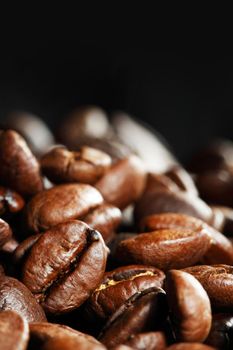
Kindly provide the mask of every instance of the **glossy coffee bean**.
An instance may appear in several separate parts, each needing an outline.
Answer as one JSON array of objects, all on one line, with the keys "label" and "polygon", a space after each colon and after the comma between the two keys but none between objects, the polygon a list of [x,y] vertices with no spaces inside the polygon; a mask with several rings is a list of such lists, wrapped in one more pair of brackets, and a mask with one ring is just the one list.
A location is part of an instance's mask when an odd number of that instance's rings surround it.
[{"label": "glossy coffee bean", "polygon": [[199,343],[188,342],[186,343],[180,343],[174,344],[165,349],[169,350],[220,350],[207,345]]},{"label": "glossy coffee bean", "polygon": [[29,336],[29,330],[28,325],[25,319],[18,314],[12,311],[5,311],[0,313],[0,345],[1,349],[8,350],[26,350],[28,342]]},{"label": "glossy coffee bean", "polygon": [[208,223],[212,221],[212,211],[210,207],[203,201],[199,197],[191,196],[187,193],[181,191],[177,192],[173,192],[162,190],[154,190],[149,192],[147,191],[142,195],[140,199],[137,203],[135,209],[135,217],[138,222],[144,217],[150,215],[170,212],[184,214],[198,218]]},{"label": "glossy coffee bean", "polygon": [[153,329],[163,324],[167,315],[167,311],[165,299],[165,292],[160,288],[151,288],[135,294],[122,305],[111,317],[102,331],[99,337],[100,341],[108,348],[114,347],[119,344],[123,344],[129,340],[132,335]]},{"label": "glossy coffee bean", "polygon": [[112,166],[110,170],[94,185],[100,192],[103,196],[106,201],[122,209],[126,208],[130,204],[136,201],[141,195],[145,185],[146,177],[145,168],[141,160],[135,155],[128,156],[128,158],[121,160]]},{"label": "glossy coffee bean", "polygon": [[170,270],[167,275],[165,286],[169,307],[171,311],[171,318],[176,336],[179,341],[192,342],[203,342],[207,337],[210,330],[212,318],[209,298],[206,292],[198,280],[191,275],[183,271],[175,270]]},{"label": "glossy coffee bean", "polygon": [[76,182],[92,184],[96,183],[100,178],[104,175],[111,164],[111,160],[110,156],[100,150],[88,147],[82,147],[79,152],[73,152],[69,151],[66,147],[59,146],[55,147],[43,156],[41,160],[41,165],[43,173],[47,176],[48,179],[54,183],[69,183]]},{"label": "glossy coffee bean", "polygon": [[18,212],[22,210],[24,206],[24,199],[17,193],[16,192],[4,187],[0,186],[0,215],[3,216],[1,215],[13,214]]},{"label": "glossy coffee bean", "polygon": [[16,312],[22,316],[28,322],[36,322],[47,321],[43,310],[29,290],[25,285],[16,279],[11,277],[3,276],[0,280],[0,312],[6,310],[11,310]]},{"label": "glossy coffee bean", "polygon": [[30,325],[30,340],[28,350],[33,350],[37,349],[44,350],[72,350],[76,349],[81,350],[106,350],[105,346],[104,346],[94,338],[91,336],[80,332],[64,325],[48,323],[35,323]]},{"label": "glossy coffee bean", "polygon": [[66,313],[80,306],[90,295],[101,282],[105,270],[107,255],[107,249],[101,235],[84,223],[80,221],[71,220],[58,225],[47,231],[34,243],[24,264],[22,274],[22,281],[31,291],[41,303],[47,312],[58,314],[61,313]]},{"label": "glossy coffee bean", "polygon": [[1,165],[0,172],[0,183],[3,185],[11,188],[23,195],[28,196],[33,195],[41,191],[43,187],[42,179],[40,175],[40,170],[38,162],[28,147],[24,139],[16,132],[12,130],[9,130],[0,132],[0,161]]},{"label": "glossy coffee bean", "polygon": [[183,168],[181,166],[175,165],[166,172],[165,175],[170,178],[173,182],[175,182],[178,187],[179,187],[181,191],[184,191],[194,196],[198,196],[198,191],[194,182],[190,174]]},{"label": "glossy coffee bean", "polygon": [[128,340],[126,344],[136,350],[164,350],[166,347],[166,340],[165,335],[161,332],[146,332],[148,333],[143,333],[137,334],[133,336]]},{"label": "glossy coffee bean", "polygon": [[204,227],[197,230],[193,230],[182,228],[175,229],[159,230],[153,232],[140,234],[135,237],[123,240],[118,244],[115,255],[116,259],[121,263],[136,263],[150,265],[154,266],[163,270],[167,270],[173,268],[180,268],[188,266],[191,266],[199,261],[209,249],[211,243],[211,239],[206,229]]},{"label": "glossy coffee bean", "polygon": [[228,350],[232,349],[233,345],[233,315],[231,314],[223,314],[219,313],[213,315],[212,324],[210,332],[205,342],[205,343],[214,347],[221,350],[221,349]]},{"label": "glossy coffee bean", "polygon": [[10,241],[11,235],[12,237],[12,232],[10,227],[7,222],[3,221],[5,220],[0,219],[0,247],[4,245],[9,239]]},{"label": "glossy coffee bean", "polygon": [[113,314],[123,303],[133,295],[146,289],[154,287],[162,287],[165,276],[163,272],[160,270],[150,266],[136,265],[131,265],[118,268],[110,272],[106,272],[101,283],[91,296],[88,302],[88,306],[87,307],[90,313],[93,312],[97,316],[103,319],[107,318]]},{"label": "glossy coffee bean", "polygon": [[47,190],[41,192],[32,198],[27,207],[27,222],[29,229],[35,232],[43,231],[62,222],[72,219],[77,219],[85,216],[91,210],[103,203],[103,199],[100,193],[92,186],[84,184],[68,184],[64,185],[59,185]]},{"label": "glossy coffee bean", "polygon": [[226,265],[214,265],[210,266],[206,265],[196,266],[190,267],[185,269],[185,271],[193,275],[202,285],[206,291],[210,299],[213,306],[223,308],[233,308],[233,267]]},{"label": "glossy coffee bean", "polygon": [[189,216],[180,214],[170,213],[166,213],[162,214],[155,214],[144,218],[141,222],[141,230],[151,231],[165,229],[176,229],[183,228],[191,229],[197,231],[204,229],[208,233],[211,238],[211,244],[208,250],[203,257],[203,262],[211,264],[223,263],[226,264],[233,264],[233,245],[226,237],[216,230],[202,221],[196,218]]}]

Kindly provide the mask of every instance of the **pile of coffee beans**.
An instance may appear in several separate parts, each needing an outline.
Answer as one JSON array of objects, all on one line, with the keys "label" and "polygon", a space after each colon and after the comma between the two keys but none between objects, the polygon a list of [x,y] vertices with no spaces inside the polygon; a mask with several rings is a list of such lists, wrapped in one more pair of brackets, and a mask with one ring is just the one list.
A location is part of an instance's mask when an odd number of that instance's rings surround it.
[{"label": "pile of coffee beans", "polygon": [[193,157],[185,167],[180,164],[160,135],[138,121],[123,113],[116,113],[109,118],[102,109],[92,106],[78,108],[65,118],[63,124],[52,133],[40,118],[30,114],[14,112],[4,121],[0,133],[0,350],[99,350],[103,349],[122,350],[184,350],[233,349],[233,240],[233,143],[225,140],[216,140]]}]

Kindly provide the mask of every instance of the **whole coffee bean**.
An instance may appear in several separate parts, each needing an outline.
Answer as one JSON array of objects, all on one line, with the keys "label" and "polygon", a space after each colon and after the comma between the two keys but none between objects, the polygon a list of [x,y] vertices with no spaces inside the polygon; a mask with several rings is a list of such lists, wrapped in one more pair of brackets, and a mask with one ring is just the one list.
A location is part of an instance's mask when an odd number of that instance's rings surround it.
[{"label": "whole coffee bean", "polygon": [[128,145],[131,149],[135,151],[143,161],[148,171],[160,173],[165,171],[171,167],[172,165],[177,164],[177,161],[168,148],[165,142],[159,134],[150,128],[149,128],[137,120],[122,112],[118,112],[113,115],[112,122],[114,128],[118,136],[124,144]]},{"label": "whole coffee bean", "polygon": [[146,177],[145,169],[143,163],[136,155],[132,155],[127,158],[120,161],[113,165],[109,171],[94,185],[101,193],[106,201],[122,209],[126,208],[130,204],[136,201],[141,195],[145,185]]},{"label": "whole coffee bean", "polygon": [[12,237],[12,232],[10,227],[7,222],[3,221],[5,220],[0,219],[0,247],[4,245],[9,239],[10,241],[11,235]]},{"label": "whole coffee bean", "polygon": [[217,348],[218,349],[230,350],[233,346],[233,315],[231,314],[223,314],[219,313],[221,314],[214,314],[213,316],[211,329],[209,334],[205,342],[207,344]]},{"label": "whole coffee bean", "polygon": [[99,337],[100,341],[108,348],[127,342],[132,335],[153,329],[155,329],[163,324],[167,315],[167,310],[165,298],[165,292],[160,288],[151,288],[135,294],[124,303],[111,317],[102,331]]},{"label": "whole coffee bean", "polygon": [[198,191],[194,182],[190,174],[183,168],[181,166],[175,165],[166,172],[165,175],[170,178],[173,182],[175,182],[180,189],[181,190],[186,192],[194,196],[198,196]]},{"label": "whole coffee bean", "polygon": [[228,264],[233,264],[233,245],[226,237],[216,230],[202,221],[196,218],[189,216],[180,214],[170,213],[166,213],[162,214],[156,214],[145,217],[141,222],[141,230],[152,231],[164,229],[176,229],[183,228],[191,229],[195,231],[204,229],[210,235],[211,239],[211,244],[208,250],[203,257],[203,261],[208,264],[208,263],[213,264],[221,263]]},{"label": "whole coffee bean", "polygon": [[152,191],[157,191],[162,190],[160,191],[167,190],[173,192],[178,192],[181,190],[180,189],[176,183],[170,178],[164,174],[150,173],[148,173],[147,178],[145,189],[145,191],[143,195],[144,197],[146,192],[150,193]]},{"label": "whole coffee bean", "polygon": [[147,191],[144,193],[137,203],[135,209],[135,217],[137,221],[140,221],[143,217],[154,214],[165,213],[169,212],[175,213],[179,213],[184,214],[198,218],[208,223],[212,222],[212,216],[213,216],[211,208],[204,202],[200,198],[193,196],[181,191],[176,193],[168,191],[155,189],[155,190],[149,192]]},{"label": "whole coffee bean", "polygon": [[0,312],[6,310],[12,310],[18,313],[29,322],[36,322],[47,321],[43,310],[29,290],[25,285],[16,279],[11,277],[3,276],[0,280]]},{"label": "whole coffee bean", "polygon": [[14,111],[9,114],[4,122],[4,126],[15,130],[25,138],[30,148],[36,155],[40,155],[44,153],[55,141],[53,136],[51,132],[48,127],[41,118],[30,113],[25,112],[21,111]]},{"label": "whole coffee bean", "polygon": [[171,311],[171,316],[176,336],[179,341],[196,342],[201,342],[206,339],[210,330],[212,318],[209,298],[206,292],[198,280],[191,275],[183,271],[175,270],[170,270],[167,275],[165,286],[167,294],[168,303]]},{"label": "whole coffee bean", "polygon": [[92,336],[82,333],[71,328],[63,325],[58,324],[46,323],[38,323],[30,324],[30,340],[28,350],[33,350],[37,349],[44,350],[72,350],[76,349],[81,350],[106,350],[105,346],[104,346],[94,338]]},{"label": "whole coffee bean", "polygon": [[180,343],[174,344],[165,349],[169,350],[219,350],[210,346],[199,343],[188,342],[186,343]]},{"label": "whole coffee bean", "polygon": [[0,215],[13,214],[18,212],[22,210],[24,206],[24,199],[17,193],[7,188],[0,186]]},{"label": "whole coffee bean", "polygon": [[105,274],[101,284],[92,294],[88,302],[87,306],[89,313],[94,312],[95,315],[103,319],[107,318],[113,314],[126,300],[136,293],[152,287],[162,287],[165,277],[164,273],[160,270],[150,266],[138,265],[131,265],[118,268]]},{"label": "whole coffee bean", "polygon": [[22,274],[22,281],[26,285],[42,304],[46,311],[57,314],[62,313],[66,313],[77,308],[86,300],[99,284],[102,280],[105,269],[107,256],[107,249],[101,236],[98,232],[93,230],[87,225],[80,221],[72,220],[58,225],[47,231],[34,243],[24,264]]},{"label": "whole coffee bean", "polygon": [[66,147],[59,146],[55,147],[43,156],[41,160],[41,166],[44,174],[54,183],[66,183],[79,182],[83,183],[94,184],[100,178],[104,175],[111,164],[111,160],[110,156],[100,150],[88,147],[82,147],[79,152],[73,152],[69,151]]},{"label": "whole coffee bean", "polygon": [[12,311],[5,311],[0,313],[0,329],[1,349],[8,350],[26,350],[27,348],[29,333],[28,325],[24,318],[23,318],[18,314]]},{"label": "whole coffee bean", "polygon": [[146,333],[141,333],[133,336],[128,340],[126,344],[136,350],[164,350],[166,347],[166,340],[165,335],[161,332],[148,332]]},{"label": "whole coffee bean", "polygon": [[84,184],[68,184],[64,185],[59,185],[47,190],[42,191],[32,198],[27,207],[27,222],[29,229],[35,232],[38,232],[46,230],[53,226],[68,220],[84,217],[91,210],[103,203],[103,199],[100,193],[92,186]]},{"label": "whole coffee bean", "polygon": [[135,237],[123,240],[118,245],[115,255],[116,259],[121,263],[134,263],[150,265],[154,266],[163,270],[167,270],[173,268],[179,268],[191,266],[197,262],[202,258],[209,248],[211,243],[211,239],[206,229],[204,227],[197,230],[193,230],[182,228],[177,229],[159,230],[153,232],[140,234]]},{"label": "whole coffee bean", "polygon": [[12,130],[9,130],[0,132],[0,161],[1,165],[0,172],[0,183],[5,186],[8,186],[23,195],[28,196],[33,195],[39,192],[43,189],[43,185],[42,180],[40,174],[40,170],[39,165],[36,159],[28,147],[24,139],[16,132]]},{"label": "whole coffee bean", "polygon": [[233,308],[233,267],[226,265],[214,265],[210,266],[206,265],[201,265],[197,266],[193,266],[185,269],[185,271],[193,275],[202,285],[208,294],[212,304],[214,307],[227,308]]}]

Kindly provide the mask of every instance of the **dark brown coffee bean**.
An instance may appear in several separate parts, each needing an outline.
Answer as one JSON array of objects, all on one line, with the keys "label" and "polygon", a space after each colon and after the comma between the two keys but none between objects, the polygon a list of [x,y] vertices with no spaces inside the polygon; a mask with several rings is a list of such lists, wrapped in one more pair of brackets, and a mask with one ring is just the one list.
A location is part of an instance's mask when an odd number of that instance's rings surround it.
[{"label": "dark brown coffee bean", "polygon": [[107,318],[113,314],[126,300],[136,293],[152,287],[162,287],[165,276],[163,272],[160,270],[150,266],[138,265],[131,265],[118,268],[105,274],[101,284],[93,293],[89,299],[87,307],[89,311],[94,312],[94,314],[103,319]]},{"label": "dark brown coffee bean", "polygon": [[18,314],[12,311],[5,311],[0,313],[0,345],[1,349],[8,350],[26,350],[28,342],[29,336],[29,332],[28,325],[25,319]]},{"label": "dark brown coffee bean", "polygon": [[7,222],[3,221],[5,220],[0,219],[0,247],[4,245],[7,241],[9,241],[12,235],[12,232],[10,227]]},{"label": "dark brown coffee bean", "polygon": [[110,156],[100,150],[88,147],[82,147],[79,152],[70,152],[67,148],[60,146],[55,147],[43,156],[41,160],[41,166],[44,174],[54,183],[69,183],[76,182],[92,184],[96,183],[100,178],[104,175],[111,164],[111,160]]},{"label": "dark brown coffee bean", "polygon": [[208,264],[215,264],[220,263],[229,264],[233,264],[233,246],[231,242],[223,235],[219,232],[202,221],[196,218],[189,216],[180,214],[170,213],[166,213],[162,214],[155,214],[144,218],[141,222],[141,230],[152,231],[164,229],[176,229],[183,228],[191,229],[195,231],[202,230],[202,229],[206,230],[211,238],[211,244],[208,250],[203,257],[203,261]]},{"label": "dark brown coffee bean", "polygon": [[94,338],[92,336],[82,333],[64,325],[48,323],[35,323],[30,325],[30,340],[28,350],[38,350],[36,349],[45,350],[75,350],[73,349],[82,350],[107,350],[103,345]]},{"label": "dark brown coffee bean", "polygon": [[148,233],[143,233],[132,238],[121,241],[118,245],[115,256],[119,262],[127,264],[134,263],[150,265],[157,267],[163,270],[167,270],[173,268],[181,268],[187,266],[191,266],[197,262],[202,258],[209,248],[211,243],[211,239],[206,229],[204,227],[197,230],[193,230],[182,228],[176,228],[178,229],[159,230]]},{"label": "dark brown coffee bean", "polygon": [[161,332],[149,332],[147,333],[141,333],[133,336],[128,340],[126,344],[136,350],[164,350],[166,347],[166,340],[165,335]]},{"label": "dark brown coffee bean", "polygon": [[220,350],[215,348],[214,348],[210,346],[199,343],[188,342],[186,343],[180,343],[174,344],[165,349],[169,350]]},{"label": "dark brown coffee bean", "polygon": [[122,305],[111,317],[102,331],[99,337],[100,341],[108,348],[114,347],[119,344],[123,344],[128,341],[131,336],[135,334],[150,330],[162,325],[167,315],[167,311],[164,291],[160,288],[151,288],[135,294]]},{"label": "dark brown coffee bean", "polygon": [[[161,191],[165,190],[173,192],[178,192],[181,190],[180,189],[176,183],[174,181],[164,174],[149,173],[147,176],[147,179],[145,188],[145,192],[147,192],[149,193],[153,191]],[[144,192],[143,197],[145,194]]]},{"label": "dark brown coffee bean", "polygon": [[16,268],[18,268],[20,267],[22,263],[28,255],[31,249],[38,239],[41,237],[42,233],[37,233],[39,234],[32,235],[30,236],[19,244],[14,251],[13,256],[13,260],[16,266]]},{"label": "dark brown coffee bean", "polygon": [[231,350],[233,346],[233,315],[231,314],[223,314],[219,313],[221,314],[214,314],[213,316],[211,329],[209,334],[205,342],[205,343],[214,347],[218,349]]},{"label": "dark brown coffee bean", "polygon": [[198,280],[191,275],[183,271],[175,270],[170,270],[167,275],[165,286],[169,307],[170,307],[172,320],[177,339],[180,341],[193,342],[201,342],[206,339],[210,330],[212,318],[209,298],[206,292]]},{"label": "dark brown coffee bean", "polygon": [[36,322],[47,321],[43,310],[29,290],[23,283],[14,278],[5,276],[5,277],[1,278],[0,283],[0,311],[8,310],[12,310],[18,313],[23,317],[29,322]]},{"label": "dark brown coffee bean", "polygon": [[155,191],[145,192],[137,203],[135,209],[135,217],[137,221],[140,221],[143,217],[154,214],[167,213],[167,212],[184,214],[198,218],[208,223],[212,221],[212,211],[210,207],[198,197],[192,196],[186,193],[181,191],[176,193],[168,191],[162,190],[153,190]]},{"label": "dark brown coffee bean", "polygon": [[196,266],[190,267],[185,269],[185,271],[191,274],[196,278],[197,278],[204,288],[209,296],[210,299],[213,306],[218,307],[233,308],[233,267],[226,265],[215,265],[211,266],[205,265]]},{"label": "dark brown coffee bean", "polygon": [[82,222],[73,220],[60,224],[45,232],[35,243],[31,249],[23,267],[22,281],[41,302],[46,311],[53,313],[66,313],[80,306],[90,295],[101,282],[105,270],[107,255],[107,249],[100,234],[96,231],[92,230],[89,226]]},{"label": "dark brown coffee bean", "polygon": [[97,182],[95,186],[101,193],[106,201],[122,209],[126,208],[130,204],[136,201],[140,196],[144,188],[146,179],[146,175],[144,166],[141,160],[135,155],[132,155],[127,158],[120,161],[113,165],[109,171]]},{"label": "dark brown coffee bean", "polygon": [[48,190],[42,191],[32,198],[27,207],[27,222],[29,229],[35,232],[38,232],[46,230],[53,226],[70,219],[76,219],[81,218],[89,213],[89,211],[95,208],[99,205],[103,203],[103,199],[100,193],[92,186],[84,184],[68,184],[56,186]]},{"label": "dark brown coffee bean", "polygon": [[169,169],[165,174],[168,177],[174,182],[176,183],[176,184],[180,189],[181,190],[186,192],[190,194],[191,195],[198,196],[198,191],[194,182],[191,176],[185,169],[180,166],[176,165]]},{"label": "dark brown coffee bean", "polygon": [[0,135],[0,161],[1,165],[0,170],[0,181],[2,185],[8,186],[23,195],[29,196],[35,194],[43,189],[43,185],[42,180],[40,174],[40,170],[39,165],[36,159],[28,147],[24,139],[16,132],[12,130],[8,130],[6,131],[2,131]]},{"label": "dark brown coffee bean", "polygon": [[17,193],[7,188],[0,186],[0,214],[1,216],[7,214],[13,214],[18,212],[21,211],[24,206],[24,199]]}]

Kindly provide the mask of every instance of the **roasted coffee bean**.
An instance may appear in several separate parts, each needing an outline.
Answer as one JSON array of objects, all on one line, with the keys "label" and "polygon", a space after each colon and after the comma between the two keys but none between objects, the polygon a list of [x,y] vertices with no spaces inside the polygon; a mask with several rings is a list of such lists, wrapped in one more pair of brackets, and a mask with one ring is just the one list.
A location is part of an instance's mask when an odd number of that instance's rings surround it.
[{"label": "roasted coffee bean", "polygon": [[16,312],[26,319],[29,322],[36,322],[47,321],[43,310],[29,290],[25,285],[16,279],[11,277],[3,276],[0,280],[0,312],[6,310],[12,310]]},{"label": "roasted coffee bean", "polygon": [[188,342],[186,343],[180,343],[174,344],[165,349],[169,350],[220,350],[215,348],[214,348],[210,346],[199,343]]},{"label": "roasted coffee bean", "polygon": [[9,239],[10,241],[11,235],[12,237],[12,232],[10,227],[7,222],[3,221],[5,220],[0,219],[0,247],[4,245]]},{"label": "roasted coffee bean", "polygon": [[180,189],[181,190],[186,192],[194,196],[198,196],[198,191],[194,182],[191,176],[185,169],[180,166],[176,165],[169,169],[165,174],[168,177],[174,182],[175,182]]},{"label": "roasted coffee bean", "polygon": [[169,307],[171,311],[171,318],[176,336],[179,341],[196,342],[203,342],[207,337],[210,330],[212,318],[209,298],[206,292],[198,280],[191,275],[183,271],[175,270],[170,270],[167,275],[165,286]]},{"label": "roasted coffee bean", "polygon": [[0,340],[1,338],[0,345],[1,349],[8,350],[26,350],[28,342],[29,334],[29,330],[28,325],[24,318],[18,314],[12,311],[5,311],[0,313]]},{"label": "roasted coffee bean", "polygon": [[167,270],[173,268],[180,268],[188,266],[191,266],[199,261],[209,249],[211,243],[211,239],[206,229],[204,227],[197,230],[193,230],[182,228],[178,228],[176,229],[158,230],[153,232],[140,234],[135,237],[123,240],[118,244],[115,255],[116,259],[121,263],[136,263],[150,265],[154,266],[163,270]]},{"label": "roasted coffee bean", "polygon": [[19,243],[14,237],[11,237],[0,249],[0,262],[4,267],[8,275],[11,275],[15,273],[14,265],[12,262],[13,254]]},{"label": "roasted coffee bean", "polygon": [[205,342],[207,344],[217,348],[218,349],[229,350],[233,348],[233,314],[223,314],[219,313],[213,315],[212,324],[210,332]]},{"label": "roasted coffee bean", "polygon": [[110,350],[133,350],[133,348],[123,344],[118,345],[110,348],[112,349]]},{"label": "roasted coffee bean", "polygon": [[165,190],[173,192],[178,192],[181,190],[180,189],[176,183],[174,181],[164,174],[150,173],[147,176],[146,186],[145,187],[145,191],[143,195],[144,197],[146,192],[151,193],[149,192],[156,191],[161,191]]},{"label": "roasted coffee bean", "polygon": [[18,212],[22,210],[24,206],[24,199],[17,193],[7,188],[0,186],[0,215],[13,214]]},{"label": "roasted coffee bean", "polygon": [[48,323],[35,323],[30,325],[30,340],[28,350],[72,350],[76,349],[81,350],[107,350],[103,345],[94,338],[92,336],[82,333],[64,325]]},{"label": "roasted coffee bean", "polygon": [[233,209],[229,207],[221,206],[213,206],[212,209],[214,211],[220,212],[223,218],[222,221],[222,229],[225,235],[226,234],[228,236],[232,236],[233,234]]},{"label": "roasted coffee bean", "polygon": [[147,231],[152,231],[164,229],[176,229],[183,228],[191,229],[197,231],[204,229],[208,233],[211,238],[211,244],[208,250],[203,257],[203,261],[208,264],[215,264],[220,263],[229,264],[233,264],[233,245],[226,237],[216,230],[202,221],[196,218],[189,216],[180,214],[170,213],[166,213],[162,214],[155,214],[144,218],[141,222],[141,229]]},{"label": "roasted coffee bean", "polygon": [[123,344],[129,340],[132,335],[157,328],[163,324],[167,315],[167,310],[165,298],[165,292],[160,288],[151,288],[138,293],[137,293],[127,300],[111,317],[102,331],[99,337],[100,341],[108,348],[114,347],[119,344]]},{"label": "roasted coffee bean", "polygon": [[88,147],[82,147],[79,152],[73,152],[69,151],[66,147],[59,146],[55,147],[43,156],[41,160],[41,165],[43,173],[54,183],[69,183],[76,182],[92,184],[96,183],[100,178],[104,175],[111,164],[111,160],[110,156],[100,150]]},{"label": "roasted coffee bean", "polygon": [[213,306],[223,308],[233,308],[233,267],[226,265],[214,265],[210,266],[206,265],[201,265],[197,266],[193,266],[185,269],[185,271],[193,275],[202,285],[206,291],[210,299]]},{"label": "roasted coffee bean", "polygon": [[164,350],[166,347],[166,340],[165,335],[161,332],[149,332],[147,333],[141,333],[133,336],[128,340],[126,344],[136,350]]},{"label": "roasted coffee bean", "polygon": [[101,282],[105,270],[107,255],[107,249],[100,234],[81,221],[72,220],[58,225],[47,231],[35,242],[29,253],[23,266],[22,281],[26,285],[42,304],[46,311],[59,314],[68,312],[80,306],[90,295]]},{"label": "roasted coffee bean", "polygon": [[5,186],[8,186],[23,195],[29,196],[41,191],[43,188],[43,184],[42,179],[40,175],[40,170],[38,162],[28,147],[24,139],[16,132],[12,130],[9,130],[0,132],[0,161],[1,165],[0,170],[0,183]]},{"label": "roasted coffee bean", "polygon": [[15,264],[16,264],[18,268],[22,262],[28,255],[31,249],[36,242],[42,235],[42,233],[37,233],[39,234],[32,235],[27,238],[18,245],[15,250],[13,254],[13,260]]},{"label": "roasted coffee bean", "polygon": [[129,298],[136,293],[152,287],[162,287],[165,276],[163,272],[160,270],[150,266],[138,265],[131,265],[118,268],[105,274],[101,284],[93,293],[89,299],[87,307],[90,313],[94,311],[94,315],[104,319],[110,316]]},{"label": "roasted coffee bean", "polygon": [[145,169],[143,163],[136,155],[132,155],[118,162],[114,165],[111,168],[95,185],[95,186],[101,193],[106,201],[122,209],[126,208],[130,204],[136,201],[141,195],[145,185],[146,177]]},{"label": "roasted coffee bean", "polygon": [[195,196],[191,196],[187,193],[181,191],[177,192],[173,192],[162,190],[154,190],[152,191],[146,191],[141,197],[137,203],[135,209],[135,217],[138,222],[144,217],[149,215],[170,212],[175,213],[179,213],[189,215],[200,219],[208,223],[212,221],[213,214],[211,208],[204,202],[199,198]]},{"label": "roasted coffee bean", "polygon": [[48,190],[42,191],[32,198],[27,207],[27,222],[29,229],[35,232],[38,232],[46,230],[53,226],[68,220],[81,218],[87,214],[93,209],[103,203],[103,199],[100,193],[92,186],[84,184],[69,184],[65,185],[56,186]]}]

